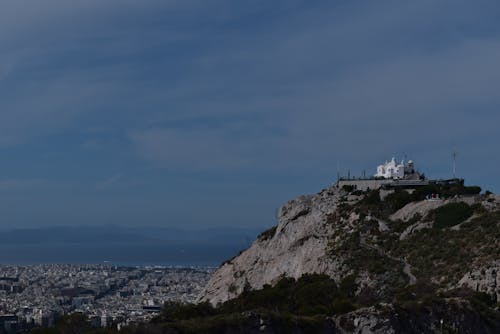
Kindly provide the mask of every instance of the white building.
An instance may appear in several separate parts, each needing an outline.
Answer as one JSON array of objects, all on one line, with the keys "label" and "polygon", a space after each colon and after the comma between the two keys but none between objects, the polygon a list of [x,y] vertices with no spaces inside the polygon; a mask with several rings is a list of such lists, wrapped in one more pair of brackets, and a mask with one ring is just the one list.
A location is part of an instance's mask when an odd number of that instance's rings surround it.
[{"label": "white building", "polygon": [[377,167],[377,172],[374,176],[377,178],[394,179],[403,179],[415,173],[414,164],[411,159],[406,165],[403,160],[399,165],[396,161],[394,156],[390,162],[385,161],[385,164],[381,165]]}]

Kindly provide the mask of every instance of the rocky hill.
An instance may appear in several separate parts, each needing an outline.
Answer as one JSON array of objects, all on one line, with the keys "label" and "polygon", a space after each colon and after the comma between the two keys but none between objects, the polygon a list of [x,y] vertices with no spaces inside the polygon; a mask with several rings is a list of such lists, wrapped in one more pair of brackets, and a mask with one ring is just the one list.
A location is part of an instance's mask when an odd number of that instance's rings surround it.
[{"label": "rocky hill", "polygon": [[[124,334],[161,333],[171,334],[200,333],[299,334],[316,333],[500,333],[500,274],[500,197],[489,193],[479,195],[480,188],[454,184],[432,184],[413,192],[377,190],[361,192],[348,187],[338,188],[333,186],[315,195],[302,196],[285,204],[280,211],[280,221],[278,225],[262,233],[250,248],[223,264],[214,274],[197,304],[167,303],[162,312],[149,323],[121,329]],[[38,333],[62,334],[71,332],[92,333],[92,328],[82,332],[80,324],[89,322],[76,316],[60,319],[55,329],[44,329]],[[439,194],[441,199],[425,200],[429,193]],[[119,333],[109,328],[99,333]]]},{"label": "rocky hill", "polygon": [[[350,319],[349,328],[353,331],[386,327],[384,332],[396,330],[388,319],[394,318],[394,309],[405,303],[422,303],[422,298],[437,297],[446,304],[440,308],[463,309],[463,318],[467,310],[477,310],[467,297],[472,293],[485,293],[494,319],[499,319],[498,306],[500,299],[500,196],[492,194],[479,195],[478,187],[432,185],[409,194],[405,191],[390,192],[374,190],[363,192],[346,187],[342,189],[332,186],[315,195],[303,196],[288,202],[280,210],[278,225],[260,235],[250,248],[223,264],[214,275],[199,300],[218,305],[237,297],[246,291],[258,290],[274,285],[285,277],[297,279],[307,274],[325,274],[339,284],[348,279],[352,279],[355,287],[352,300],[356,310],[337,316],[336,321]],[[430,192],[439,193],[443,199],[427,200],[423,198]]]}]

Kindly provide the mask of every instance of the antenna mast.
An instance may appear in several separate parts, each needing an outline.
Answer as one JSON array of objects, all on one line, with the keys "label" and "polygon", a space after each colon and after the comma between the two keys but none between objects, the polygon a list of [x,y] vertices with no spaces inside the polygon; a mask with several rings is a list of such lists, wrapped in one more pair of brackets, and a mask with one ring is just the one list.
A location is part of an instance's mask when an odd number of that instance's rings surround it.
[{"label": "antenna mast", "polygon": [[340,179],[340,165],[338,161],[337,162],[337,184],[339,183]]},{"label": "antenna mast", "polygon": [[456,176],[456,162],[457,152],[455,151],[454,150],[452,154],[453,160],[453,177],[455,180]]}]

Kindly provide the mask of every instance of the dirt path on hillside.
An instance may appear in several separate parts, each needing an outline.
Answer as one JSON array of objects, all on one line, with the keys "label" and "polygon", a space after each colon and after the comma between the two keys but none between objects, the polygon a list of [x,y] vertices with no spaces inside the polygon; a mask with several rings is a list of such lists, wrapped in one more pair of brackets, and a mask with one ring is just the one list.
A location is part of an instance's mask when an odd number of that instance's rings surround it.
[{"label": "dirt path on hillside", "polygon": [[368,244],[365,239],[364,236],[360,236],[360,246],[376,251],[381,256],[386,257],[394,261],[399,262],[403,264],[403,273],[407,276],[409,281],[407,285],[408,286],[415,285],[417,281],[417,279],[413,274],[411,270],[411,266],[407,261],[405,258],[399,258],[392,256],[388,254],[384,250],[377,246]]}]

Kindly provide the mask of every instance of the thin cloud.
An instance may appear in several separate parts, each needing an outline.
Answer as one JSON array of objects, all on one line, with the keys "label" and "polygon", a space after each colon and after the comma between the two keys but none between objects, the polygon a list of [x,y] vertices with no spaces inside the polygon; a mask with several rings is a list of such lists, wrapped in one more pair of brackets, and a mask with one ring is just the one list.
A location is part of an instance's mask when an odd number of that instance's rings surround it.
[{"label": "thin cloud", "polygon": [[4,192],[7,191],[30,190],[42,188],[48,184],[48,181],[44,179],[31,179],[11,178],[6,179],[0,179],[0,191]]},{"label": "thin cloud", "polygon": [[95,184],[95,188],[99,190],[104,190],[108,189],[112,187],[121,181],[125,176],[125,174],[120,172],[121,173],[117,173],[102,181],[98,182]]}]

